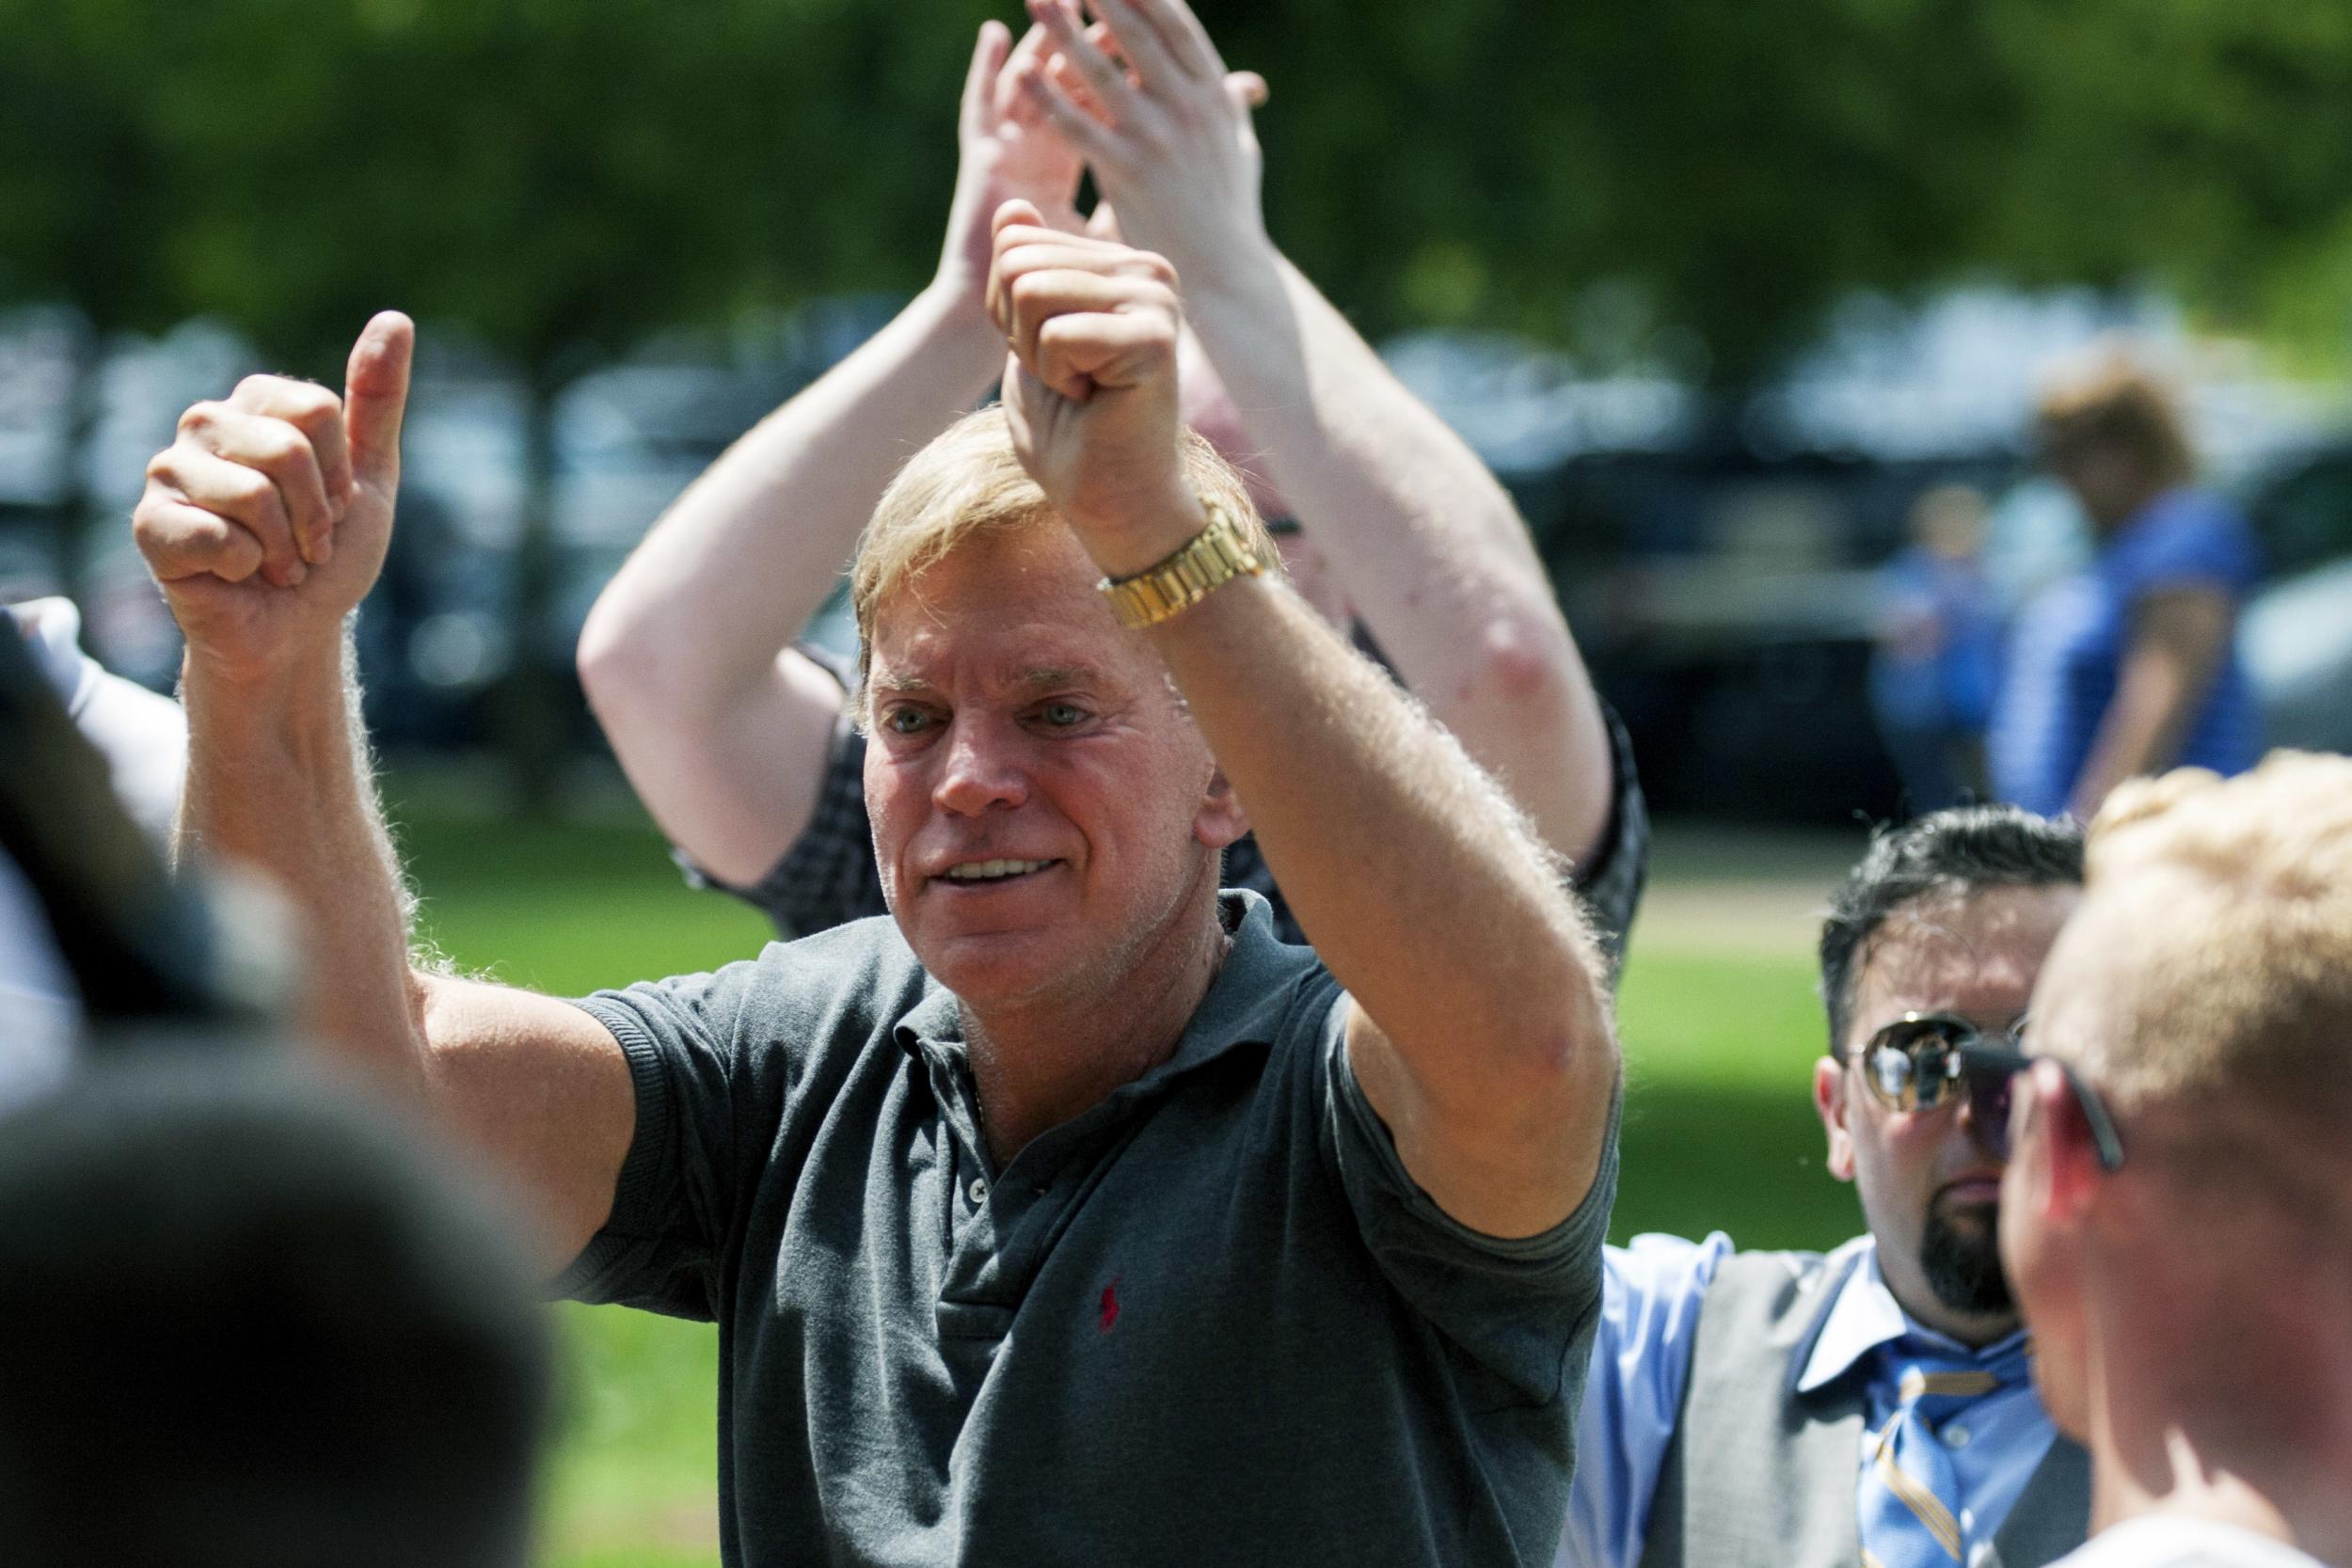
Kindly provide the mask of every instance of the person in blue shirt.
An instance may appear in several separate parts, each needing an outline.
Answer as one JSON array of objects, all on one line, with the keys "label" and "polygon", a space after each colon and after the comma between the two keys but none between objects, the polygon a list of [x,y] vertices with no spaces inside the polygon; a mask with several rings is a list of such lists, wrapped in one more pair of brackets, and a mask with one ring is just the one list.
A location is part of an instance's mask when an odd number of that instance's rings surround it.
[{"label": "person in blue shirt", "polygon": [[2027,604],[2018,617],[1987,744],[1995,794],[2034,812],[2068,811],[2087,820],[2110,790],[2123,779],[2186,764],[2231,775],[2251,767],[2260,753],[2258,717],[2233,645],[2237,610],[2260,571],[2260,548],[2245,518],[2230,501],[2194,485],[2194,459],[2171,398],[2154,377],[2127,359],[2107,355],[2056,381],[2040,406],[2041,436],[2048,466],[2077,499],[2093,533],[2092,562]]},{"label": "person in blue shirt", "polygon": [[1999,610],[1981,560],[1986,525],[1985,499],[1970,486],[1954,484],[1931,487],[1915,501],[1911,515],[1913,542],[1886,563],[1878,576],[1883,604],[1870,673],[1871,704],[1881,736],[1902,779],[1909,811],[1923,814],[1983,797],[1983,733],[1998,675],[2001,632]]},{"label": "person in blue shirt", "polygon": [[1961,1564],[2039,1568],[2082,1543],[2089,1515],[2088,1459],[2056,1432],[2027,1379],[2026,1344],[1997,1254],[1999,1106],[2009,1077],[1970,1073],[1963,1050],[2015,1034],[2045,955],[2079,897],[2083,844],[2074,823],[1983,804],[1938,812],[1880,835],[1834,896],[1820,945],[1831,1051],[1813,1069],[1813,1098],[1826,1132],[1830,1172],[1857,1185],[1867,1231],[1828,1254],[1738,1251],[1721,1232],[1697,1241],[1648,1234],[1605,1253],[1603,1307],[1579,1425],[1578,1465],[1559,1561],[1563,1568],[1710,1568]]}]

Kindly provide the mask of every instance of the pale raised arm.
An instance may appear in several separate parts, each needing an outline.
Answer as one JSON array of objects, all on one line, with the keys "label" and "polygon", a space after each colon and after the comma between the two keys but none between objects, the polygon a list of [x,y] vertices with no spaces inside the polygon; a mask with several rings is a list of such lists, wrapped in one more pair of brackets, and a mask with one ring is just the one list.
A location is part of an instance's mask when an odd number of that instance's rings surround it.
[{"label": "pale raised arm", "polygon": [[[1611,816],[1614,770],[1600,705],[1524,525],[1508,495],[1470,448],[1394,377],[1337,309],[1274,247],[1260,214],[1259,151],[1248,111],[1264,86],[1248,73],[1230,73],[1184,0],[1101,0],[1102,25],[1089,38],[1065,0],[1033,0],[1058,48],[1052,71],[1025,78],[1030,98],[1083,151],[1128,241],[1166,255],[1182,278],[1187,320],[1242,416],[1253,452],[1406,685],[1485,768],[1497,774],[1549,844],[1576,863],[1597,850]],[[1096,40],[1114,46],[1131,69],[1115,70]]]},{"label": "pale raised arm", "polygon": [[1011,81],[1043,42],[1038,32],[1015,50],[1001,24],[982,27],[964,88],[960,123],[961,166],[941,262],[933,282],[878,336],[742,437],[668,510],[600,596],[584,626],[578,656],[582,685],[632,784],[671,840],[707,871],[737,885],[757,881],[810,823],[843,694],[834,676],[789,646],[834,585],[888,479],[906,459],[977,401],[993,381],[1003,346],[978,304],[987,263],[988,220],[997,202],[1016,194],[1041,203],[1074,227],[1075,156],[1017,111]]}]

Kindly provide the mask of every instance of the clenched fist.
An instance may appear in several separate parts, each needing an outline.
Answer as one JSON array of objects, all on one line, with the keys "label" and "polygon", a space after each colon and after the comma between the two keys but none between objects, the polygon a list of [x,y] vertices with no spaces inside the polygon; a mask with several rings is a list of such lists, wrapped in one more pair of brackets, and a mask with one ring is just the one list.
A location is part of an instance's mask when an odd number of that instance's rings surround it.
[{"label": "clenched fist", "polygon": [[1200,526],[1201,509],[1184,481],[1176,369],[1181,316],[1174,270],[1161,258],[1107,239],[1065,233],[1042,227],[1029,203],[1013,200],[999,210],[986,303],[1011,349],[1002,392],[1020,461],[1104,571],[1116,577],[1151,566],[1181,546]]},{"label": "clenched fist", "polygon": [[340,645],[342,621],[373,586],[387,552],[399,478],[399,436],[407,394],[415,329],[405,315],[386,311],[371,320],[351,353],[343,397],[311,383],[276,376],[249,376],[226,401],[198,404],[182,416],[176,441],[149,464],[147,489],[134,515],[135,537],[188,642],[190,657],[234,678],[257,678]]}]

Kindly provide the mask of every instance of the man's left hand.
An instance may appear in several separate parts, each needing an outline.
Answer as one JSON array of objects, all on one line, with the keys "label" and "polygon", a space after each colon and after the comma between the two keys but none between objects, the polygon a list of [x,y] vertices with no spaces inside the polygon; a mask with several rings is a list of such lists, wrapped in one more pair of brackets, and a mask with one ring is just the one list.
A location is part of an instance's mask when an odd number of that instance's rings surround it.
[{"label": "man's left hand", "polygon": [[1146,569],[1180,547],[1200,527],[1202,510],[1183,478],[1176,365],[1181,316],[1174,271],[1163,258],[1108,240],[1066,234],[1042,226],[1034,206],[1015,200],[998,210],[987,306],[1011,348],[1004,380],[1004,401],[1019,459],[1099,564],[1113,577]]}]

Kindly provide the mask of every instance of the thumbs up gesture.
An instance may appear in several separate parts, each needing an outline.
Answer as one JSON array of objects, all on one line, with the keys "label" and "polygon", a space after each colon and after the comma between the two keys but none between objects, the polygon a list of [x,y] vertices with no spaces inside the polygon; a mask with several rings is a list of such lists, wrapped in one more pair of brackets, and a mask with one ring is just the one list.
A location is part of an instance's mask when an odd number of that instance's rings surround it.
[{"label": "thumbs up gesture", "polygon": [[189,657],[235,680],[258,679],[340,648],[342,621],[373,585],[389,545],[400,470],[399,437],[408,389],[415,329],[406,316],[386,311],[370,320],[350,355],[343,397],[314,384],[278,376],[248,376],[225,402],[198,403],[182,416],[175,443],[149,463],[146,490],[134,515],[134,535],[189,644]]}]

